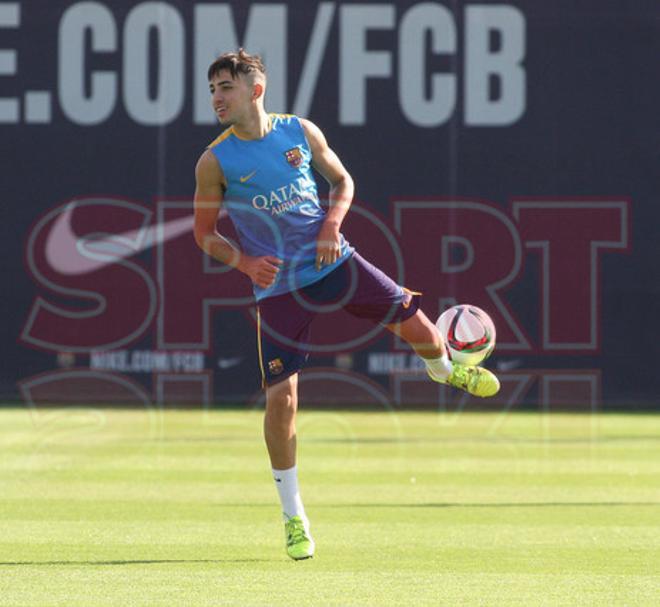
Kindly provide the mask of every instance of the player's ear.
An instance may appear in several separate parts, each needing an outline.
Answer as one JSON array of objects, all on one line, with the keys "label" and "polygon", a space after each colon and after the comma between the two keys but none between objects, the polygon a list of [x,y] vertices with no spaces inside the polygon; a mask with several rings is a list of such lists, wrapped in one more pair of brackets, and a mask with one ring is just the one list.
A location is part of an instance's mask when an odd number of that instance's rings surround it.
[{"label": "player's ear", "polygon": [[264,87],[262,83],[257,82],[254,85],[252,97],[255,101],[261,97],[264,93]]}]

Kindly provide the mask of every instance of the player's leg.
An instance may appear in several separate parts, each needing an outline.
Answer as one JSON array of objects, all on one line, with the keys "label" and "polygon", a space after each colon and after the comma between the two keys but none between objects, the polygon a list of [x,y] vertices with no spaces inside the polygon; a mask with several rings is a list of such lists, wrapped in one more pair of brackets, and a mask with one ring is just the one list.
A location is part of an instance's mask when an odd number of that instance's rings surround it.
[{"label": "player's leg", "polygon": [[448,356],[442,339],[436,327],[424,313],[421,309],[417,309],[413,315],[399,322],[386,324],[387,328],[407,342],[424,361],[430,376],[436,381],[447,382],[452,372],[453,368]]},{"label": "player's leg", "polygon": [[424,313],[421,309],[417,309],[414,314],[401,322],[391,323],[385,325],[388,329],[402,338],[412,347],[419,356],[425,359],[432,359],[439,358],[446,355],[446,350],[442,339],[436,327]]},{"label": "player's leg", "polygon": [[390,330],[400,335],[424,360],[430,377],[435,381],[446,383],[480,397],[493,396],[499,389],[499,382],[494,374],[480,367],[471,367],[450,363],[440,335],[436,327],[419,308],[420,294],[403,289],[383,272],[355,253],[346,264],[353,274],[352,280],[355,284],[351,298],[344,307],[349,313],[384,325]]},{"label": "player's leg", "polygon": [[284,380],[266,388],[266,407],[264,419],[264,435],[272,467],[278,470],[287,470],[296,465],[296,432],[295,423],[298,401],[297,391],[298,375],[297,373],[290,376]]},{"label": "player's leg", "polygon": [[273,476],[281,502],[284,517],[287,552],[291,558],[298,560],[313,557],[314,543],[309,530],[309,522],[305,512],[298,485],[296,461],[296,417],[298,398],[297,390],[298,374],[296,373],[277,383],[266,388],[266,410],[264,420],[264,435],[271,463]]},{"label": "player's leg", "polygon": [[309,524],[299,491],[296,460],[296,416],[298,404],[298,373],[305,363],[307,356],[306,348],[309,337],[309,326],[312,316],[299,309],[293,297],[287,295],[270,298],[260,302],[258,317],[258,341],[260,364],[266,397],[266,409],[264,419],[264,436],[270,459],[273,477],[280,498],[285,526],[287,552],[291,558],[300,559],[312,557],[314,550],[314,543],[309,532]]}]

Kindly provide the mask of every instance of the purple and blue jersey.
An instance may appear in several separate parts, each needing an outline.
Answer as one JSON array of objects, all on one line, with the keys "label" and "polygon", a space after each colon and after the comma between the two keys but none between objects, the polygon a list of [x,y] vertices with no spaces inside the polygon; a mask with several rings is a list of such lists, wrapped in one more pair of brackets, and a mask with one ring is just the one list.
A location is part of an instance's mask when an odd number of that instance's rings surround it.
[{"label": "purple and blue jersey", "polygon": [[325,217],[325,212],[320,203],[311,165],[312,153],[299,119],[294,115],[270,114],[272,128],[263,138],[254,140],[240,139],[231,126],[208,146],[219,162],[227,181],[223,203],[237,231],[242,250],[250,256],[274,256],[284,260],[275,282],[266,290],[254,285],[254,292],[257,300],[293,291],[318,281],[331,272],[351,256],[353,249],[342,235],[340,257],[333,265],[325,265],[319,270],[315,268],[317,237]]}]

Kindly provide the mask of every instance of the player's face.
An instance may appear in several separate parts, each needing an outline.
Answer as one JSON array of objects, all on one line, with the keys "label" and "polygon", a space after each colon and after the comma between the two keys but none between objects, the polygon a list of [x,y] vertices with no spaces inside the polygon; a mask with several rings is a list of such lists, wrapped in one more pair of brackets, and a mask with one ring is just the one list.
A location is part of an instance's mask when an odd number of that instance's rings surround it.
[{"label": "player's face", "polygon": [[224,125],[230,125],[239,121],[246,111],[250,104],[251,94],[250,88],[245,78],[238,76],[234,79],[228,70],[222,70],[215,75],[209,83],[212,107],[220,123]]}]

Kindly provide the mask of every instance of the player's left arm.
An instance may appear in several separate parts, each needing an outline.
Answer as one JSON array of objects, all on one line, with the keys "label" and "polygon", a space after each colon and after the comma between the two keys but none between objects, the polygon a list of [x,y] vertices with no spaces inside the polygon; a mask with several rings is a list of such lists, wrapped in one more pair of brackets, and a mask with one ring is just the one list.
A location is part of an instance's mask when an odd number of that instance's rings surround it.
[{"label": "player's left arm", "polygon": [[329,207],[317,240],[316,266],[318,270],[322,265],[334,263],[340,255],[340,228],[352,202],[354,191],[353,180],[334,151],[330,148],[322,131],[313,123],[305,119],[300,120],[312,153],[312,165],[328,182],[330,186],[329,195]]}]

